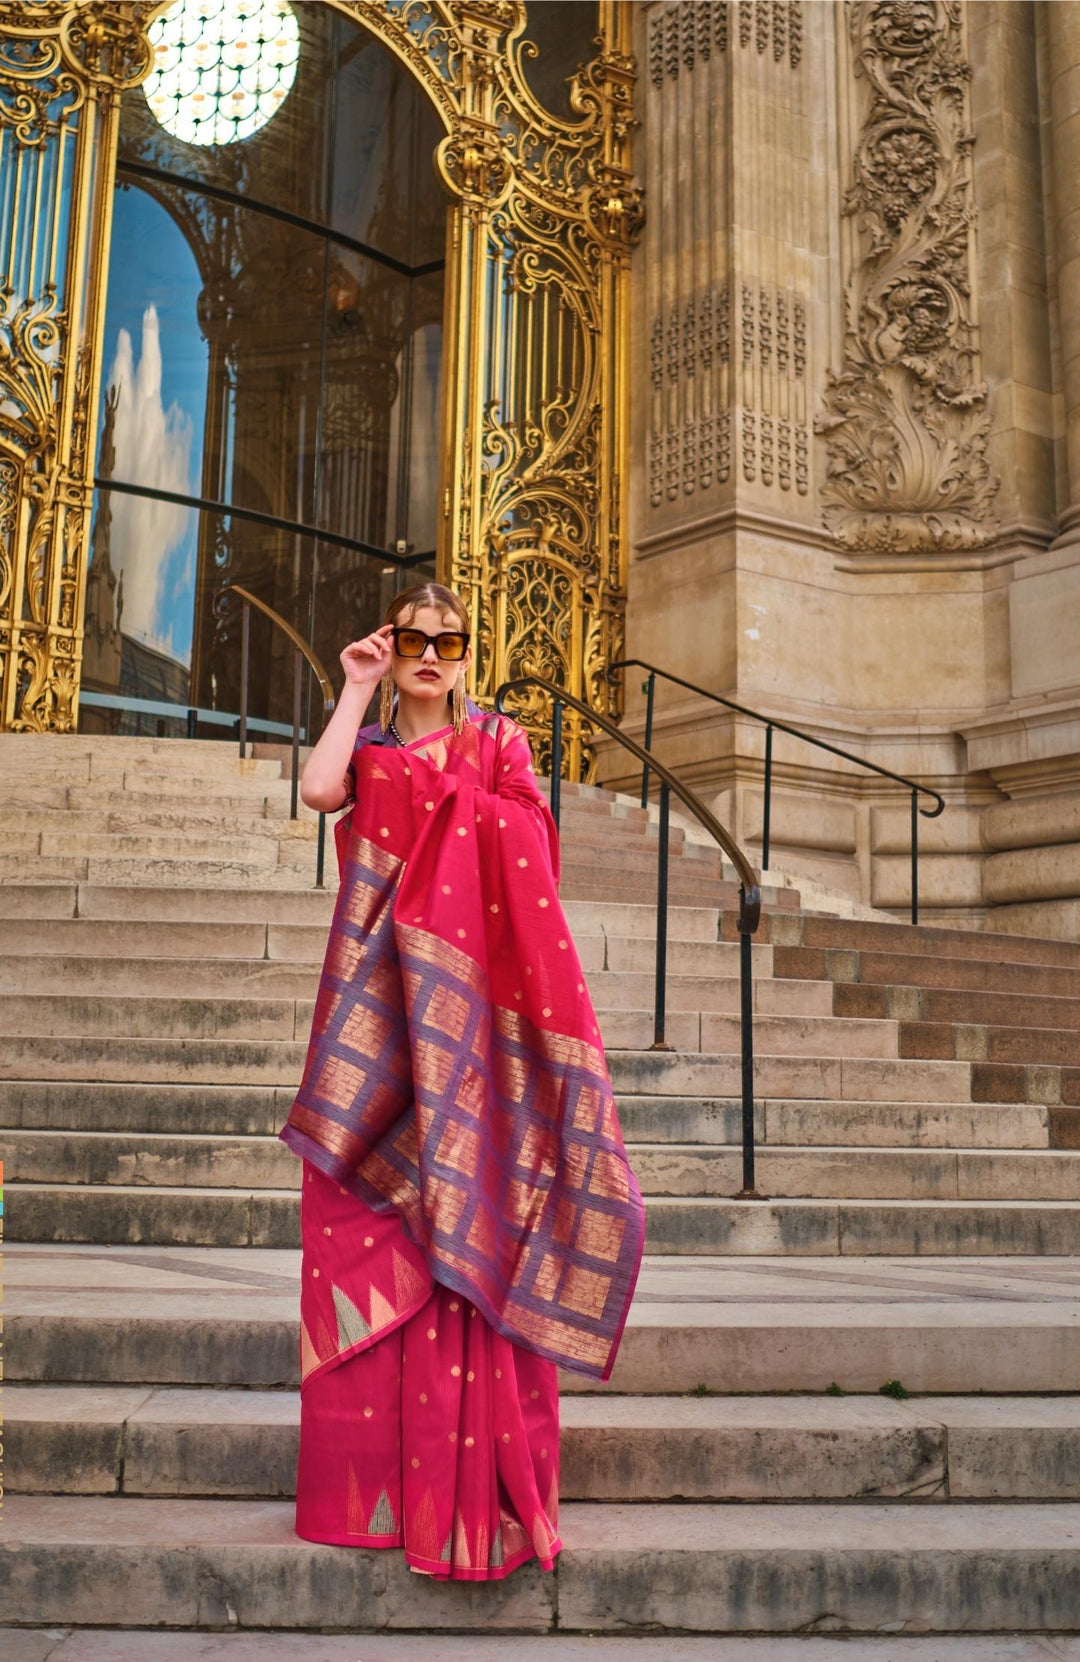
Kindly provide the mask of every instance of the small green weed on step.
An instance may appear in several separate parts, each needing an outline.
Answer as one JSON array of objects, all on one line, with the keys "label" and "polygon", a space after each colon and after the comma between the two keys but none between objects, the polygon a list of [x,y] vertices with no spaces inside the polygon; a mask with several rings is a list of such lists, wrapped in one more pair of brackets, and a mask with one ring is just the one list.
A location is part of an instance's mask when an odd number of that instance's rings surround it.
[{"label": "small green weed on step", "polygon": [[825,1390],[824,1394],[832,1396],[843,1396],[845,1393],[843,1389],[837,1382],[833,1381]]},{"label": "small green weed on step", "polygon": [[879,1393],[893,1398],[897,1400],[903,1400],[908,1398],[910,1393],[897,1378],[888,1381],[879,1388]]}]

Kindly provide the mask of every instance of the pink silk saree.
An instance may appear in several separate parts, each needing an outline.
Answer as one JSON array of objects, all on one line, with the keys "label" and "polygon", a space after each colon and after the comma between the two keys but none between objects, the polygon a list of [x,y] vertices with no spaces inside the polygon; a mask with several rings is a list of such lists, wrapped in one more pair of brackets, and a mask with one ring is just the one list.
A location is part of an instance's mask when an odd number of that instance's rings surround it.
[{"label": "pink silk saree", "polygon": [[549,1569],[557,1552],[558,1364],[602,1380],[611,1372],[639,1267],[645,1223],[640,1191],[628,1166],[593,1006],[557,894],[558,841],[548,807],[538,791],[525,732],[509,718],[472,708],[468,726],[399,748],[359,738],[352,762],[357,802],[336,827],[341,877],[302,1083],[280,1136],[302,1159],[301,1428],[296,1530],[307,1538],[363,1545],[402,1545],[415,1569],[465,1579],[495,1579],[532,1555]]}]

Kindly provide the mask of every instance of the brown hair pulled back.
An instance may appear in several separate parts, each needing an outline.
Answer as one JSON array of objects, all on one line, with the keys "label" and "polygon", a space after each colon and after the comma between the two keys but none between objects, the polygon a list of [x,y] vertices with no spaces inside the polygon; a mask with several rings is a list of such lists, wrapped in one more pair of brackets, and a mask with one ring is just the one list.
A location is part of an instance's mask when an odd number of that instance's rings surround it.
[{"label": "brown hair pulled back", "polygon": [[452,615],[464,633],[470,634],[470,621],[468,612],[463,602],[452,590],[438,583],[428,582],[413,585],[393,597],[387,608],[383,623],[411,622],[418,610],[425,607],[431,607]]}]

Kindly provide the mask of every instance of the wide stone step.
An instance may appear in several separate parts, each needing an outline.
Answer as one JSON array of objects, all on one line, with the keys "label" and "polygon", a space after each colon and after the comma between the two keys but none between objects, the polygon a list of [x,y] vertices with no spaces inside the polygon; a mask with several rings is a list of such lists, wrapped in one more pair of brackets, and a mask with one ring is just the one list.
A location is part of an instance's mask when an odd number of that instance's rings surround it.
[{"label": "wide stone step", "polygon": [[[98,996],[28,990],[25,994],[6,991],[0,1002],[0,1035],[186,1038],[286,1039],[307,1038],[314,1011],[314,997],[299,999],[281,989],[283,997],[194,997],[186,995],[109,991]],[[895,1058],[897,1023],[888,1022],[839,1021],[831,1017],[790,1016],[761,1013],[753,1024],[754,1049],[761,1056]],[[697,1013],[692,993],[687,995],[688,1009],[670,1009],[665,1024],[666,1039],[684,1052],[702,1050],[731,1054],[739,1050],[741,1026],[739,1017]],[[593,987],[602,1040],[609,1047],[645,1049],[652,1041],[655,1029],[654,1014],[650,1009],[610,1007],[603,995],[618,999],[626,995],[620,981],[600,978]],[[315,992],[309,977],[305,990]]]},{"label": "wide stone step", "polygon": [[[806,1056],[779,1057],[757,1056],[755,1047],[755,1095],[840,1100],[865,1100],[908,1102],[967,1102],[971,1100],[971,1071],[969,1063],[885,1058]],[[741,1092],[741,1066],[737,1055],[696,1055],[610,1048],[606,1057],[616,1091],[627,1094],[734,1096]]]},{"label": "wide stone step", "polygon": [[6,1081],[0,1094],[0,1127],[44,1130],[130,1132],[235,1136],[274,1135],[284,1122],[295,1093],[292,1089],[253,1085],[149,1085],[86,1080],[54,1081]]},{"label": "wide stone step", "polygon": [[252,756],[241,759],[237,752],[237,742],[231,738],[203,738],[178,740],[154,735],[104,735],[80,733],[29,733],[0,734],[0,760],[22,763],[28,757],[55,767],[72,757],[84,755],[166,759],[181,772],[215,762],[238,766],[246,770],[280,766],[280,760]]},{"label": "wide stone step", "polygon": [[[0,1048],[0,1079],[76,1080],[81,1079],[175,1083],[298,1085],[307,1049],[305,1040],[234,1037],[113,1037],[85,1031],[81,1036],[26,1034],[9,1037]],[[959,1062],[916,1061],[883,1058],[764,1055],[755,1056],[755,1094],[762,1097],[913,1102],[971,1102],[972,1065]],[[611,1048],[606,1055],[616,1093],[633,1094],[735,1096],[741,1092],[741,1064],[737,1053],[726,1056]],[[289,1017],[269,1003],[266,1021],[287,1023]],[[651,1038],[651,1013],[647,1013],[648,1034]]]},{"label": "wide stone step", "polygon": [[68,856],[84,858],[137,859],[149,862],[183,862],[187,864],[202,860],[265,865],[276,864],[277,848],[266,836],[225,837],[201,837],[146,833],[88,833],[80,829],[67,830],[46,830],[36,834],[40,842],[39,852],[43,857]]},{"label": "wide stone step", "polygon": [[[604,899],[614,903],[629,903],[637,901],[652,891],[655,904],[655,882],[639,874],[624,874],[622,870],[622,850],[615,855],[612,866],[599,872],[595,860],[564,863],[560,878],[560,895],[564,903],[568,900]],[[676,871],[669,881],[669,904],[687,908],[699,905],[732,905],[737,898],[737,888],[733,881],[703,875],[699,877]],[[763,909],[775,903],[762,896]]]},{"label": "wide stone step", "polygon": [[1080,949],[1076,944],[1054,939],[922,924],[912,925],[899,919],[894,923],[806,914],[791,926],[800,944],[807,947],[836,948],[889,954],[911,952],[925,955],[929,959],[960,959],[1055,965],[1075,969],[1080,963]]},{"label": "wide stone step", "polygon": [[226,812],[204,804],[201,790],[198,807],[166,809],[135,805],[119,806],[116,796],[94,808],[0,808],[0,841],[7,845],[13,833],[77,838],[81,844],[100,837],[181,837],[215,845],[223,841],[226,853],[234,840],[248,841],[252,838],[315,841],[318,833],[318,818],[306,812],[304,818],[290,819],[287,800],[277,814],[267,815],[265,801],[251,804],[247,812]]},{"label": "wide stone step", "polygon": [[750,1202],[724,1199],[647,1197],[647,1249],[654,1253],[691,1254],[798,1254],[861,1256],[1074,1255],[1080,1252],[1080,1200],[1060,1201],[994,1200],[781,1199]]},{"label": "wide stone step", "polygon": [[[123,811],[135,814],[159,811],[183,813],[190,809],[193,793],[190,779],[158,776],[157,787],[148,790],[141,775],[128,775],[119,788],[105,788],[99,785],[74,785],[68,788],[65,805],[69,810],[87,813]],[[257,819],[268,815],[277,818],[288,816],[291,808],[291,789],[288,781],[273,781],[264,777],[249,781],[240,778],[217,781],[211,778],[198,781],[197,796],[200,810],[209,813]],[[318,817],[298,800],[298,816],[305,820]]]},{"label": "wide stone step", "polygon": [[[295,1095],[291,1088],[253,1085],[151,1085],[86,1080],[56,1081],[18,1080],[6,1082],[0,1096],[0,1127],[66,1131],[102,1131],[239,1136],[277,1134]],[[891,1103],[784,1100],[758,1097],[755,1104],[755,1134],[759,1144],[1031,1149],[1050,1147],[1049,1110],[1034,1104]],[[621,1125],[628,1142],[722,1144],[741,1143],[741,1103],[733,1098],[622,1095],[617,1098]]]},{"label": "wide stone step", "polygon": [[[770,1197],[963,1200],[1075,1200],[1080,1198],[1080,1152],[826,1147],[807,1148],[766,1145],[757,1150],[757,1186]],[[296,1189],[300,1181],[300,1163],[277,1135],[249,1136],[43,1129],[7,1131],[2,1140],[9,1184],[189,1186],[216,1189]],[[732,1197],[742,1188],[740,1152],[737,1148],[692,1144],[631,1142],[627,1153],[642,1189],[651,1196]]]},{"label": "wide stone step", "polygon": [[[32,917],[0,919],[0,950],[4,955],[3,970],[33,979],[20,982],[27,989],[41,984],[41,978],[63,979],[84,985],[91,971],[99,975],[120,974],[111,968],[111,960],[135,968],[124,972],[141,974],[141,965],[166,962],[180,978],[202,970],[206,959],[260,963],[267,958],[268,925],[264,922],[185,923],[179,920],[163,923],[146,920],[117,921],[69,916],[44,920]],[[820,983],[789,983],[814,988]]]},{"label": "wide stone step", "polygon": [[1080,1032],[1027,1026],[1016,1027],[917,1022],[900,1022],[899,1027],[899,1054],[910,1057],[962,1058],[989,1062],[1046,1064],[1064,1066],[1080,1066]]},{"label": "wide stone step", "polygon": [[[666,1258],[649,1256],[644,1261],[611,1382],[605,1387],[572,1372],[559,1375],[563,1393],[633,1395],[822,1393],[835,1386],[849,1393],[875,1393],[895,1379],[913,1394],[1074,1393],[1080,1376],[1080,1301],[1077,1297],[1077,1258],[1061,1263],[1027,1259]],[[13,1382],[213,1385],[271,1388],[297,1387],[300,1253],[295,1250],[113,1247],[9,1244],[5,1254],[6,1379]]]},{"label": "wide stone step", "polygon": [[4,897],[5,909],[19,905],[18,890],[43,885],[73,884],[86,877],[87,860],[70,856],[42,858],[37,854],[13,853],[0,853],[0,892]]},{"label": "wide stone step", "polygon": [[55,1080],[82,1080],[184,1083],[215,1085],[255,1084],[292,1086],[294,1091],[300,1079],[307,1050],[306,1042],[237,1039],[165,1039],[88,1036],[77,1039],[62,1035],[9,1037],[0,1047],[0,1078]]},{"label": "wide stone step", "polygon": [[[1048,1109],[1034,1104],[994,1104],[807,1101],[755,1097],[755,1137],[759,1144],[861,1147],[1042,1149],[1051,1146]],[[733,1098],[622,1095],[617,1100],[623,1135],[632,1142],[719,1144],[741,1144],[741,1103]]]},{"label": "wide stone step", "polygon": [[[266,958],[267,932],[255,925],[221,926],[221,935],[246,933],[250,952],[236,956],[209,956],[205,962],[192,962],[192,937],[202,926],[172,926],[188,949],[170,957],[120,954],[122,932],[126,929],[154,927],[101,924],[98,931],[113,931],[113,953],[82,956],[7,950],[13,925],[0,925],[0,994],[57,995],[67,988],[74,994],[132,998],[144,996],[210,1000],[232,997],[284,997],[311,1001],[318,987],[323,955],[309,962]],[[578,947],[596,1009],[647,1011],[654,995],[654,979],[646,974],[629,974],[602,969],[605,942],[597,936],[583,936]],[[754,982],[754,1009],[762,1015],[801,1016],[830,1021],[831,990],[830,984],[758,978]],[[680,974],[671,967],[665,988],[668,1010],[733,1014],[739,1010],[740,988],[737,979]],[[93,930],[92,920],[71,922],[69,937],[79,929]],[[85,939],[78,943],[85,954],[91,943]]]},{"label": "wide stone step", "polygon": [[331,891],[302,886],[284,891],[198,887],[178,881],[151,885],[35,882],[14,888],[0,887],[0,919],[66,919],[79,921],[96,920],[125,923],[150,922],[156,924],[212,924],[300,925],[321,927],[324,940],[332,917],[335,897]]},{"label": "wide stone step", "polygon": [[205,787],[210,792],[230,792],[248,785],[268,789],[283,781],[281,763],[266,759],[240,761],[239,756],[192,758],[192,764],[172,770],[163,754],[82,750],[52,757],[4,756],[4,763],[16,776],[23,793],[28,795],[36,788],[47,791],[59,782],[69,788],[90,787],[98,789],[139,791],[156,795],[169,788],[177,797]]},{"label": "wide stone step", "polygon": [[982,989],[969,990],[945,987],[914,988],[877,984],[834,982],[833,987],[833,1010],[836,1015],[981,1025],[1070,1029],[1080,1028],[1080,997],[993,992]]},{"label": "wide stone step", "polygon": [[[821,1147],[811,1149],[766,1145],[757,1150],[756,1181],[760,1193],[776,1198],[955,1200],[1029,1200],[1080,1201],[1080,1153],[1049,1151],[1019,1153],[1009,1150],[928,1149]],[[643,1190],[652,1196],[731,1197],[742,1189],[741,1162],[739,1151],[687,1145],[633,1143],[627,1152]],[[21,1168],[13,1161],[16,1176]]]},{"label": "wide stone step", "polygon": [[1076,995],[1076,966],[1009,958],[990,959],[936,956],[928,949],[923,952],[859,952],[843,948],[819,949],[792,947],[773,941],[777,975],[816,980],[828,978],[840,983],[902,987],[935,988],[1071,998]]},{"label": "wide stone step", "polygon": [[[889,1637],[669,1636],[623,1635],[616,1637],[555,1632],[540,1636],[514,1633],[511,1662],[1051,1662],[1080,1662],[1080,1640],[1055,1635],[1051,1653],[1038,1635],[908,1637],[898,1641]],[[242,1633],[128,1628],[53,1628],[42,1630],[0,1627],[0,1653],[11,1662],[357,1662],[357,1640],[347,1634],[297,1634],[291,1631]],[[503,1634],[384,1633],[365,1635],[362,1662],[506,1662],[509,1647]]]},{"label": "wide stone step", "polygon": [[[779,1199],[742,1201],[729,1198],[646,1196],[646,1250],[655,1254],[692,1255],[934,1256],[1011,1255],[1061,1256],[1080,1253],[1080,1201],[1006,1200]],[[8,1180],[5,1232],[10,1241],[178,1244],[191,1246],[293,1248],[300,1244],[298,1190],[172,1185],[36,1183]]]},{"label": "wide stone step", "polygon": [[[1074,1500],[1080,1484],[1080,1397],[889,1400],[883,1397],[684,1397],[565,1396],[561,1404],[560,1501],[860,1500],[897,1497],[942,1503],[978,1499]],[[300,1409],[299,1392],[117,1386],[8,1385],[5,1392],[5,1493],[252,1498],[295,1497]]]},{"label": "wide stone step", "polygon": [[[0,915],[0,952],[11,958],[43,960],[57,957],[75,960],[138,959],[140,972],[146,960],[257,958],[321,966],[327,945],[331,906],[327,902],[325,924],[280,923],[265,917],[216,922],[144,917],[124,920],[90,916],[74,917],[75,889],[41,888],[50,898],[40,903],[48,918],[33,915],[23,900],[24,916]],[[598,930],[583,928],[573,931],[582,965],[589,971],[637,976],[638,1004],[652,1003],[656,951],[652,940],[606,935]],[[684,975],[716,990],[717,1008],[726,1009],[738,995],[738,948],[726,943],[669,939],[667,953],[669,988]],[[832,1014],[833,984],[806,980],[771,980],[771,948],[755,948],[752,967],[755,982],[768,983],[776,1013]],[[85,970],[74,966],[65,973],[83,977]],[[43,963],[36,973],[51,973]],[[191,964],[185,961],[184,974],[190,974]]]},{"label": "wide stone step", "polygon": [[[648,892],[636,901],[611,901],[577,898],[565,907],[567,919],[574,933],[595,933],[623,940],[641,939],[650,943],[655,942],[656,924],[655,896]],[[668,940],[691,941],[720,945],[720,908],[702,903],[697,905],[673,906],[668,911]]]},{"label": "wide stone step", "polygon": [[[182,877],[153,883],[121,884],[43,880],[0,891],[0,919],[70,919],[79,921],[152,922],[160,925],[246,923],[307,928],[320,933],[311,936],[300,956],[321,958],[334,906],[333,891],[302,887],[286,892],[204,888]],[[613,949],[639,950],[646,954],[641,962],[613,962],[611,968],[646,971],[653,965],[656,921],[654,904],[577,899],[565,902],[564,911],[575,938],[582,934],[608,939]],[[719,940],[720,913],[715,906],[673,906],[668,913],[669,950],[684,943],[711,948],[707,957],[684,966],[687,973],[713,974],[719,965],[731,966],[725,973],[738,974],[738,944]],[[772,973],[772,948],[755,938],[753,957],[755,973]],[[333,859],[327,858],[327,884],[333,879]]]},{"label": "wide stone step", "polygon": [[4,1614],[10,1623],[96,1625],[122,1614],[131,1626],[388,1629],[429,1631],[443,1627],[519,1632],[801,1632],[829,1613],[843,1631],[877,1633],[883,1626],[949,1633],[1068,1629],[1075,1621],[1075,1584],[1080,1572],[1080,1505],[984,1502],[930,1508],[886,1501],[859,1506],[822,1504],[568,1505],[559,1512],[563,1550],[551,1575],[529,1564],[501,1582],[462,1589],[410,1573],[401,1554],[317,1545],[296,1537],[292,1501],[166,1500],[118,1497],[16,1496],[5,1509],[6,1547],[0,1566]]},{"label": "wide stone step", "polygon": [[[314,848],[304,854],[305,861],[310,859],[310,870],[289,864],[272,864],[253,842],[254,858],[226,859],[208,855],[204,858],[86,855],[42,856],[31,854],[0,855],[0,885],[31,885],[69,881],[152,891],[158,887],[173,886],[178,893],[214,888],[247,888],[259,893],[267,886],[300,887],[314,883],[316,858]],[[277,845],[261,840],[277,861]],[[327,884],[331,881],[332,860],[327,861]]]},{"label": "wide stone step", "polygon": [[224,998],[213,1001],[175,997],[46,995],[22,996],[9,994],[0,1000],[0,1035],[32,1035],[42,1039],[80,1036],[161,1039],[226,1038],[291,1040],[308,1036],[311,1016],[310,1005],[294,999]]},{"label": "wide stone step", "polygon": [[[100,956],[69,956],[58,953],[0,953],[0,1010],[15,994],[43,999],[48,1010],[48,999],[68,992],[74,997],[130,1001],[145,998],[208,1002],[279,999],[311,1001],[319,985],[321,964],[266,959],[266,926],[225,925],[221,930],[253,948],[249,955],[202,958],[200,954],[179,953],[174,957],[104,955]],[[0,946],[7,946],[6,930],[0,925]],[[109,924],[100,927],[121,932],[125,926]],[[205,926],[193,925],[188,932],[189,938]],[[817,989],[818,983],[791,984]],[[90,927],[79,922],[74,929]],[[129,929],[154,927],[133,925]]]},{"label": "wide stone step", "polygon": [[[1033,1102],[1046,1102],[1054,1113],[1075,1116],[1080,1098],[1080,1069],[1048,1064],[1024,1064],[977,1062],[971,1066],[971,1095],[975,1102],[998,1102],[1010,1099]],[[1058,1146],[1080,1146],[1073,1141]],[[1054,1108],[1056,1104],[1073,1105]]]},{"label": "wide stone step", "polygon": [[[658,837],[652,840],[632,830],[621,835],[618,828],[605,823],[602,830],[597,829],[590,838],[587,832],[576,847],[571,835],[564,840],[560,831],[564,873],[567,864],[588,868],[597,877],[598,859],[603,865],[603,850],[617,847],[619,873],[640,880],[641,888],[650,883],[649,898],[654,899],[657,874]],[[674,879],[680,872],[689,873],[696,882],[709,883],[721,881],[733,891],[731,899],[737,899],[739,885],[723,876],[720,847],[709,848],[687,843],[677,834],[669,839],[669,878]]]}]

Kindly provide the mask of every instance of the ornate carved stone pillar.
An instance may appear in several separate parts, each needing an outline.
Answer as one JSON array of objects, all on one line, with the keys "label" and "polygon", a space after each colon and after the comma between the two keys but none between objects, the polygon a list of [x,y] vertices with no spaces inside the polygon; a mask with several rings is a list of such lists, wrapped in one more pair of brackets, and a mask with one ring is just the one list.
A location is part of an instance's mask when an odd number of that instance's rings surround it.
[{"label": "ornate carved stone pillar", "polygon": [[798,3],[713,4],[708,0],[670,0],[644,8],[637,46],[644,61],[645,182],[648,207],[637,322],[648,347],[648,385],[638,389],[638,439],[646,464],[637,510],[638,552],[647,555],[683,538],[690,524],[698,535],[737,500],[786,517],[809,518],[808,327],[815,250],[812,114],[804,62],[803,7]]},{"label": "ornate carved stone pillar", "polygon": [[[827,284],[821,280],[828,251],[823,107],[814,96],[810,51],[820,72],[828,29],[807,31],[807,9],[800,2],[659,0],[635,9],[636,50],[641,68],[642,170],[648,216],[636,267],[633,321],[633,584],[628,627],[635,652],[671,664],[716,690],[738,684],[739,650],[734,601],[737,527],[753,527],[764,536],[814,535],[813,451],[811,430],[814,339],[827,315]],[[691,623],[673,597],[708,569],[708,642],[698,637],[704,614]]]},{"label": "ornate carved stone pillar", "polygon": [[1077,298],[1080,293],[1080,7],[1068,0],[1044,0],[1043,10],[1047,29],[1047,74],[1050,108],[1054,219],[1054,255],[1057,279],[1061,377],[1064,397],[1064,439],[1067,498],[1059,514],[1058,535],[1073,541],[1080,526],[1080,305]]},{"label": "ornate carved stone pillar", "polygon": [[827,441],[828,471],[823,491],[825,523],[835,541],[866,565],[874,559],[985,548],[998,534],[993,500],[997,486],[986,457],[991,415],[980,359],[975,290],[970,81],[965,8],[956,0],[852,0],[841,13],[841,79],[848,94],[844,191],[845,328],[842,361],[831,365],[817,427]]},{"label": "ornate carved stone pillar", "polygon": [[[999,897],[982,883],[981,810],[1001,797],[983,759],[965,767],[963,735],[1062,684],[1063,557],[1051,550],[1052,398],[1037,148],[1025,126],[1033,69],[1029,8],[930,0],[835,0],[828,5],[650,2],[636,9],[647,227],[635,268],[636,438],[628,644],[634,655],[949,793],[949,815],[922,829],[921,902],[943,920],[974,920]],[[900,792],[780,735],[773,749],[772,859],[779,866],[876,905],[901,908],[907,900],[908,807]],[[655,707],[654,742],[753,852],[762,830],[763,728],[670,687]],[[636,673],[627,685],[631,732],[644,725]],[[630,785],[623,762],[604,753],[603,777]],[[984,297],[995,340],[984,364]],[[1009,712],[1004,725],[1026,732],[1027,712]],[[1027,40],[1026,59],[1009,42],[1010,29]]]},{"label": "ornate carved stone pillar", "polygon": [[54,0],[0,4],[0,531],[0,729],[67,729],[78,684],[90,505],[118,99],[122,88],[139,80],[148,67],[148,49],[140,25],[150,6],[92,0],[76,7]]},{"label": "ornate carved stone pillar", "polygon": [[1005,561],[1045,549],[1055,534],[1051,298],[1048,286],[1035,6],[1028,4],[1001,5],[995,0],[975,0],[966,8],[972,72],[973,192],[977,213],[975,241],[982,360],[989,389],[990,428],[987,459],[1001,482],[995,505],[1000,522],[998,554]]}]

